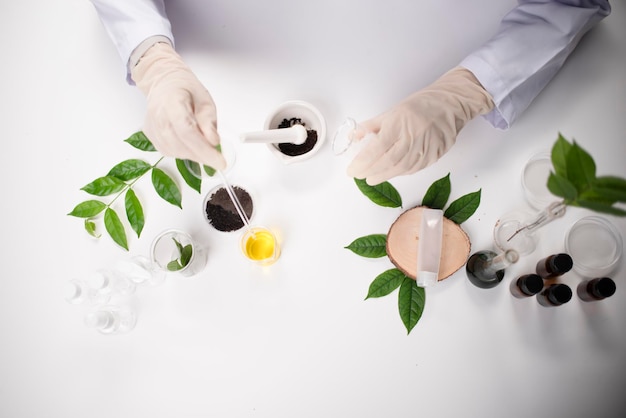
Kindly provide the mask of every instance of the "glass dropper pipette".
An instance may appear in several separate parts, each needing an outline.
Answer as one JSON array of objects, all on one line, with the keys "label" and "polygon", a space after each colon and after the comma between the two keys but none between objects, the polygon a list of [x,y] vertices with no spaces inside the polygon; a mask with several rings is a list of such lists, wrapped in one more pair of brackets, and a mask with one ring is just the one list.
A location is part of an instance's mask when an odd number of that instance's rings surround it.
[{"label": "glass dropper pipette", "polygon": [[238,214],[247,230],[253,236],[255,235],[250,226],[250,223],[245,211],[231,185],[227,180],[225,174],[221,170],[217,170],[223,184]]}]

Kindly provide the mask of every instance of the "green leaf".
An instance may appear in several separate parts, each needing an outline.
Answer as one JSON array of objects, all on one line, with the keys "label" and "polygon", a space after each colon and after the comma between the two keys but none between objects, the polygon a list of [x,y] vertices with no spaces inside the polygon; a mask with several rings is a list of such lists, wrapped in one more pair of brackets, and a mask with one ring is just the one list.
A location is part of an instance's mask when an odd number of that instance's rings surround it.
[{"label": "green leaf", "polygon": [[158,195],[166,201],[182,209],[182,198],[180,190],[173,179],[162,170],[156,167],[152,169],[152,183]]},{"label": "green leaf", "polygon": [[167,265],[167,269],[171,271],[176,271],[180,270],[186,266],[190,262],[193,251],[192,245],[188,244],[184,246],[177,240],[174,238],[172,238],[177,248],[179,254],[179,258],[171,261]]},{"label": "green leaf", "polygon": [[89,219],[85,219],[84,223],[84,227],[87,232],[90,235],[96,238],[98,238],[102,235],[96,232],[96,227],[95,223],[91,220]]},{"label": "green leaf", "polygon": [[407,334],[409,334],[421,317],[425,306],[425,290],[417,285],[416,281],[408,277],[405,277],[400,287],[398,298],[398,307],[401,319],[407,330]]},{"label": "green leaf", "polygon": [[370,258],[379,258],[386,255],[386,234],[372,234],[358,238],[344,248],[348,249],[360,256]]},{"label": "green leaf", "polygon": [[617,202],[626,202],[626,179],[613,176],[602,176],[596,178],[592,188],[592,190],[605,199]]},{"label": "green leaf", "polygon": [[179,262],[178,260],[173,260],[169,262],[166,267],[168,271],[177,271],[182,269],[183,267]]},{"label": "green leaf", "polygon": [[578,195],[577,200],[583,200],[601,202],[609,205],[613,205],[617,200],[609,198],[599,191],[592,188],[584,191]]},{"label": "green leaf", "polygon": [[191,259],[193,253],[193,249],[191,244],[186,244],[188,245],[184,246],[181,252],[180,261],[181,266],[183,267],[187,266]]},{"label": "green leaf", "polygon": [[105,176],[97,179],[80,189],[92,195],[103,196],[107,196],[120,191],[125,187],[126,187],[126,183],[119,179],[115,177],[111,176]]},{"label": "green leaf", "polygon": [[90,218],[96,216],[106,208],[106,206],[103,202],[96,200],[87,200],[76,205],[72,211],[67,215],[82,218]]},{"label": "green leaf", "polygon": [[201,191],[201,182],[202,184],[200,166],[198,163],[188,160],[176,159],[176,167],[186,183],[193,189],[200,193]]},{"label": "green leaf", "polygon": [[576,200],[578,196],[578,192],[576,188],[567,178],[557,174],[551,172],[548,178],[547,187],[551,193],[566,200],[566,202],[571,202]]},{"label": "green leaf", "polygon": [[138,149],[144,151],[156,151],[156,149],[151,142],[145,135],[142,131],[140,131],[135,133],[125,140],[129,144]]},{"label": "green leaf", "polygon": [[216,170],[212,167],[205,165],[203,165],[204,170],[207,174],[208,175],[212,177],[213,176],[216,174]]},{"label": "green leaf", "polygon": [[569,177],[568,176],[567,169],[567,156],[572,146],[559,132],[558,138],[553,147],[551,152],[551,156],[552,164],[555,170],[556,174],[565,178]]},{"label": "green leaf", "polygon": [[107,208],[104,215],[104,222],[106,230],[114,241],[123,248],[128,251],[127,239],[124,227],[120,220],[120,219],[116,212],[112,208]]},{"label": "green leaf", "polygon": [[462,223],[472,216],[479,206],[481,197],[481,188],[478,191],[470,193],[459,198],[451,203],[449,207],[445,210],[444,215],[447,218],[458,224]]},{"label": "green leaf", "polygon": [[388,295],[400,286],[406,276],[399,270],[394,268],[395,269],[390,269],[382,273],[376,277],[369,287],[368,293],[365,299],[372,298],[376,298]]},{"label": "green leaf", "polygon": [[134,191],[129,188],[125,195],[125,207],[127,218],[131,226],[136,233],[139,238],[145,223],[145,219],[143,209],[141,204]]},{"label": "green leaf", "polygon": [[572,203],[573,205],[589,209],[597,212],[604,213],[617,216],[626,216],[626,211],[622,209],[615,207],[610,204],[604,202],[589,200],[579,199]]},{"label": "green leaf", "polygon": [[579,193],[591,187],[595,181],[596,173],[596,166],[592,157],[576,143],[574,142],[566,157],[567,173],[568,180],[575,186]]},{"label": "green leaf", "polygon": [[443,209],[447,202],[451,191],[450,174],[449,172],[446,176],[436,181],[430,186],[425,195],[422,201],[422,205],[426,206],[433,209]]},{"label": "green leaf", "polygon": [[151,165],[144,161],[139,159],[128,159],[116,165],[111,169],[107,175],[117,178],[123,181],[128,181],[139,177],[148,171],[151,167]]},{"label": "green leaf", "polygon": [[172,237],[172,239],[174,242],[177,248],[179,256],[182,254],[183,248],[182,244],[179,241]]},{"label": "green leaf", "polygon": [[356,179],[355,177],[354,181],[361,192],[373,202],[379,206],[388,207],[400,207],[402,204],[402,200],[400,195],[396,189],[388,182],[384,182],[374,186],[368,185],[364,179]]}]

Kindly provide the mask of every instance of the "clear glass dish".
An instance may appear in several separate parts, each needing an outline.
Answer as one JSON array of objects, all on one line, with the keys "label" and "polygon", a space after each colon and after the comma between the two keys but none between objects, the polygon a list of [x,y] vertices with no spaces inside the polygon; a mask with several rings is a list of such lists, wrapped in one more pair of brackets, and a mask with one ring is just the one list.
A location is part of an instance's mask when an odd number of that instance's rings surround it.
[{"label": "clear glass dish", "polygon": [[536,209],[543,209],[550,204],[558,199],[549,190],[547,186],[548,178],[552,168],[551,155],[547,152],[543,152],[535,155],[530,158],[524,167],[521,180],[526,199],[531,206]]},{"label": "clear glass dish", "polygon": [[603,277],[614,271],[620,262],[623,252],[623,242],[620,234],[616,227],[603,217],[597,216],[588,216],[578,220],[568,230],[565,237],[565,250],[572,257],[574,264],[573,269],[583,276],[589,278]]}]

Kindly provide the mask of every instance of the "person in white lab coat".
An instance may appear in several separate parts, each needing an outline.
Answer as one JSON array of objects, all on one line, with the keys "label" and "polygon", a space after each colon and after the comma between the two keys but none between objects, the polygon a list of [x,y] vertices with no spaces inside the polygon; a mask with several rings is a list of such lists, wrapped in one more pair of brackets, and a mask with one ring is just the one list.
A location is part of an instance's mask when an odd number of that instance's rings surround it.
[{"label": "person in white lab coat", "polygon": [[[413,173],[437,161],[455,142],[458,133],[469,120],[481,114],[495,127],[505,129],[510,127],[558,71],[584,34],[612,11],[608,0],[519,0],[518,5],[504,17],[496,34],[459,64],[428,86],[414,93],[384,113],[360,124],[377,135],[377,139],[369,142],[348,166],[348,175],[366,180],[369,184],[377,184],[396,176]],[[174,49],[174,39],[164,6],[164,0],[91,0],[126,66],[127,81],[137,86],[147,97],[147,110],[143,131],[163,155],[196,161],[222,170],[227,163],[216,148],[220,141],[217,126],[215,105],[209,93]]]}]

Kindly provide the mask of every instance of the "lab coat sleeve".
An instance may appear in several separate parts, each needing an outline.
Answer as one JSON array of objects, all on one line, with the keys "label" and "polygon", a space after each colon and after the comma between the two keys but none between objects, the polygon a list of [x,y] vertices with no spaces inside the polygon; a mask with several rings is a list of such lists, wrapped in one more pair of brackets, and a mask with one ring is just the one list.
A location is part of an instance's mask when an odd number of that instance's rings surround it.
[{"label": "lab coat sleeve", "polygon": [[125,67],[126,79],[129,84],[134,84],[130,76],[130,57],[134,50],[146,40],[153,37],[167,38],[173,46],[174,40],[170,24],[165,11],[164,0],[90,0],[94,5],[100,19],[109,36],[114,43]]},{"label": "lab coat sleeve", "polygon": [[459,65],[470,70],[493,97],[495,105],[494,110],[484,116],[493,126],[502,129],[508,129],[559,70],[584,34],[593,26],[611,13],[608,0],[521,0],[516,7],[504,17],[495,35],[483,45],[464,59]]}]

